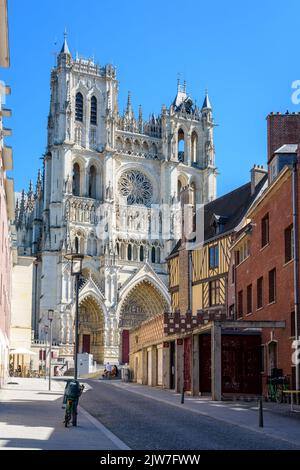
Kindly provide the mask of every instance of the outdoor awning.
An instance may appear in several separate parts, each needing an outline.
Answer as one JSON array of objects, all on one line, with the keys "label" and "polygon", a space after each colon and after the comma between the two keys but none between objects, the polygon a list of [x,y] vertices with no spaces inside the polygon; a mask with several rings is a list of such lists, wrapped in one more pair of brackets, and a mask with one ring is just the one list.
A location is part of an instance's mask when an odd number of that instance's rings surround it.
[{"label": "outdoor awning", "polygon": [[24,348],[14,348],[16,349],[11,349],[9,354],[12,355],[37,355],[37,353],[31,351],[31,350]]}]

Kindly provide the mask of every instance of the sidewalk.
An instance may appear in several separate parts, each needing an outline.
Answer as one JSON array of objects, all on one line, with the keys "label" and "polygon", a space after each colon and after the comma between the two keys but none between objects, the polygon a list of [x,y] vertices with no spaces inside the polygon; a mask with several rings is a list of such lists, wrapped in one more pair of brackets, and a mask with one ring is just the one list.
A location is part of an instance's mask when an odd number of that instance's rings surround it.
[{"label": "sidewalk", "polygon": [[[289,442],[295,444],[300,447],[300,413],[293,413],[289,411],[290,405],[278,405],[275,403],[263,403],[264,419],[264,428],[259,427],[258,403],[254,401],[252,402],[237,401],[229,402],[225,401],[219,402],[213,401],[208,397],[191,397],[186,395],[184,399],[184,404],[181,404],[181,395],[170,390],[146,386],[133,383],[124,383],[120,381],[103,382],[103,383],[123,389],[176,407],[206,416],[247,429]],[[299,409],[299,407],[294,408]]]},{"label": "sidewalk", "polygon": [[44,379],[31,379],[10,377],[4,388],[0,390],[0,449],[14,449],[81,450],[101,450],[128,449],[126,445],[83,409],[79,407],[78,426],[65,428],[63,421],[64,417],[64,411],[62,407],[63,390],[65,385],[63,381],[52,381],[52,390],[48,392],[48,381]]}]

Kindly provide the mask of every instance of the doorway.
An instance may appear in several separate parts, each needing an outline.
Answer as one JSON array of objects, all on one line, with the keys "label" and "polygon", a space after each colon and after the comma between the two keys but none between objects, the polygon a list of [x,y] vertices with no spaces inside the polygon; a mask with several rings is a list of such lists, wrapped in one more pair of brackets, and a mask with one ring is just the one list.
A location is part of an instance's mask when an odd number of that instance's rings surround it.
[{"label": "doorway", "polygon": [[90,335],[88,334],[83,334],[82,345],[82,353],[86,353],[90,354]]}]

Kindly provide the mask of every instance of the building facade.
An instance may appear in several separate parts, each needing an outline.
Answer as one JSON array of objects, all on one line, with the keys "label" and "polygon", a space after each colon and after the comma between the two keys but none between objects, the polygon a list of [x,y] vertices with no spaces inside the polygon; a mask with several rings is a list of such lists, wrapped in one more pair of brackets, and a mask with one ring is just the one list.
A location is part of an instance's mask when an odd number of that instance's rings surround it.
[{"label": "building facade", "polygon": [[[291,388],[295,389],[296,383],[296,366],[293,356],[296,350],[293,345],[299,325],[298,297],[299,287],[299,268],[295,251],[298,252],[299,234],[299,174],[298,163],[293,163],[297,161],[298,145],[284,145],[273,154],[269,164],[272,165],[277,159],[280,164],[279,172],[270,171],[270,184],[267,190],[250,210],[248,215],[250,222],[246,230],[241,232],[233,248],[233,256],[235,260],[235,275],[233,283],[236,294],[236,318],[241,321],[250,320],[262,321],[267,320],[283,322],[283,328],[266,328],[262,329],[261,348],[261,373],[264,390],[267,394],[268,384],[268,379],[273,373],[273,369],[281,369],[283,374],[289,377]],[[246,244],[249,247],[246,254],[243,248]],[[296,221],[296,233],[294,231]],[[241,256],[242,251],[245,255]]]},{"label": "building facade", "polygon": [[163,106],[159,116],[151,115],[149,120],[144,120],[141,106],[135,118],[129,93],[125,112],[121,115],[118,109],[118,85],[115,68],[110,65],[99,67],[93,61],[71,57],[66,38],[51,75],[51,94],[47,150],[45,154],[43,175],[39,174],[35,191],[31,183],[27,193],[23,192],[16,209],[19,255],[37,256],[34,276],[33,327],[36,337],[42,338],[48,309],[55,309],[53,337],[61,346],[60,356],[72,356],[74,339],[74,286],[66,253],[72,251],[84,254],[83,271],[80,287],[80,351],[92,353],[97,362],[128,362],[129,330],[141,322],[163,312],[170,304],[170,297],[167,287],[168,272],[165,260],[179,237],[177,219],[181,212],[181,200],[185,197],[191,204],[208,202],[216,197],[216,172],[214,154],[212,109],[207,95],[200,110],[187,93],[185,84],[178,86],[176,97],[169,108]]},{"label": "building facade", "polygon": [[179,242],[168,257],[169,273],[169,289],[171,297],[171,310],[163,315],[144,323],[130,332],[130,365],[133,372],[133,380],[143,384],[174,389],[178,392],[184,391],[196,395],[211,394],[214,399],[218,400],[226,394],[237,394],[242,395],[260,393],[260,371],[259,367],[261,336],[255,324],[242,324],[236,321],[232,313],[227,311],[229,270],[231,255],[231,248],[241,230],[247,225],[247,211],[255,202],[266,188],[268,180],[267,170],[256,166],[251,171],[251,181],[231,192],[204,205],[204,243],[192,250],[188,250],[184,238]]},{"label": "building facade", "polygon": [[[10,110],[5,107],[5,95],[10,94],[10,88],[2,82],[0,82],[0,387],[8,374],[9,342],[11,303],[11,282],[13,258],[12,239],[14,232],[13,227],[11,223],[14,218],[14,199],[13,180],[7,177],[7,171],[12,170],[12,149],[4,144],[4,137],[11,135],[11,130],[4,127],[3,118],[11,116]],[[8,29],[7,18],[7,5],[6,1],[0,0],[0,67],[9,67]]]}]

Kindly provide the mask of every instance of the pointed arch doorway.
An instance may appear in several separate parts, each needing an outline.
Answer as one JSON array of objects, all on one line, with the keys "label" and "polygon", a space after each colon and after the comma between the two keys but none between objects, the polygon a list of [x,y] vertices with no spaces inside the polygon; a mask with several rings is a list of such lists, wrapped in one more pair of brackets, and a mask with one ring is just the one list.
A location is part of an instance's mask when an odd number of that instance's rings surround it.
[{"label": "pointed arch doorway", "polygon": [[129,334],[130,330],[136,327],[144,321],[145,321],[163,313],[168,308],[168,302],[159,290],[155,287],[153,283],[147,280],[143,280],[135,285],[128,293],[123,300],[120,312],[119,325],[121,336],[120,355],[122,363],[129,363]]},{"label": "pointed arch doorway", "polygon": [[93,296],[89,295],[79,302],[79,352],[81,353],[85,352],[93,355],[93,360],[102,365],[104,361],[104,313],[96,299]]}]

